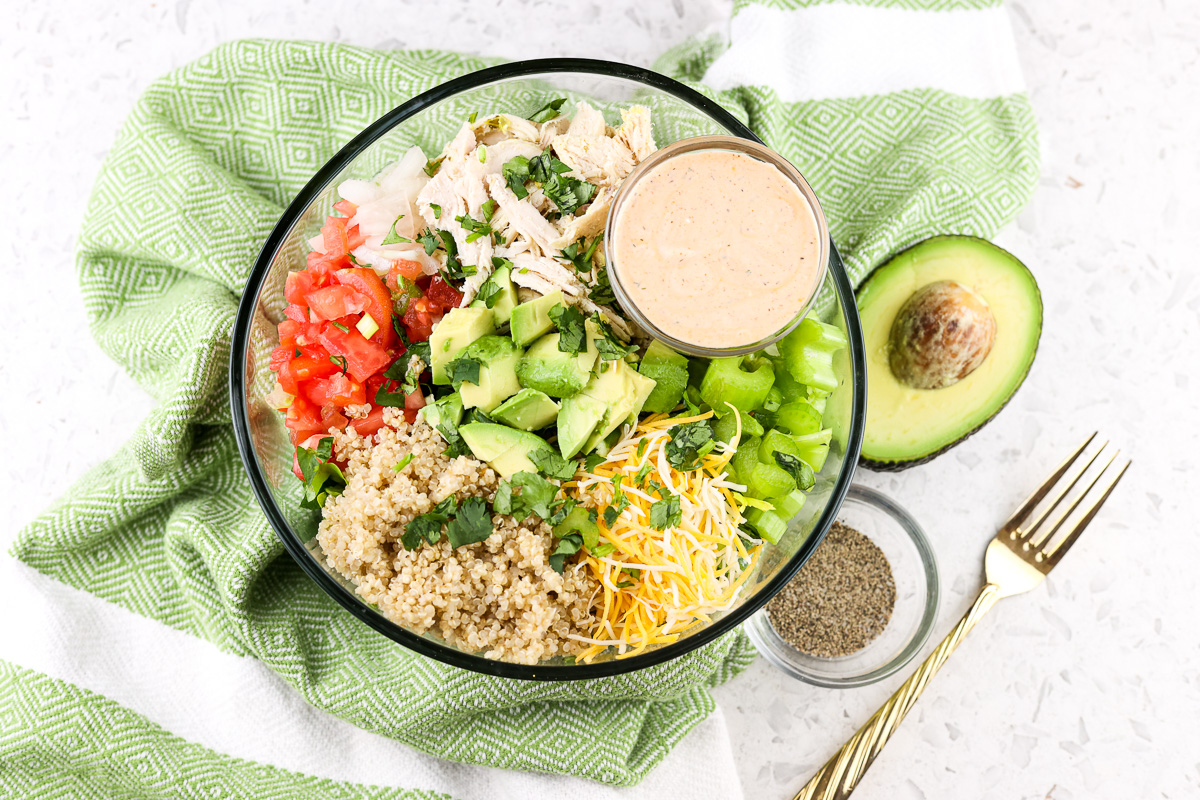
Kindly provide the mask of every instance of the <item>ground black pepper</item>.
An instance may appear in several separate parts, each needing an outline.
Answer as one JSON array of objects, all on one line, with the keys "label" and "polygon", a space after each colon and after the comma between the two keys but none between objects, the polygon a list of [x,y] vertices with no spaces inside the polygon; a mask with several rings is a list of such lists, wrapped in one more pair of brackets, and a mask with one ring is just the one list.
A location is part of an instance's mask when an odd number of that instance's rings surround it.
[{"label": "ground black pepper", "polygon": [[781,590],[766,606],[771,624],[782,638],[798,650],[815,657],[834,658],[847,655],[860,650],[881,634],[890,619],[895,605],[896,587],[890,565],[882,551],[865,534],[836,521],[825,539],[794,579]]}]

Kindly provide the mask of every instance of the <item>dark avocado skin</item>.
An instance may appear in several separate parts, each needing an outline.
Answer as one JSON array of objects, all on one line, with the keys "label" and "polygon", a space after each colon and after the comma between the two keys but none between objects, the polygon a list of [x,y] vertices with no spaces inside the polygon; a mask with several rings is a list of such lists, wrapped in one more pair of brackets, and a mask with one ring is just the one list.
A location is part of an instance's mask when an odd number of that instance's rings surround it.
[{"label": "dark avocado skin", "polygon": [[[962,443],[988,424],[1006,407],[1023,384],[1028,372],[1036,358],[1043,323],[1039,320],[1038,337],[1029,359],[1029,363],[1020,382],[992,415],[956,440],[930,453],[911,459],[888,461],[879,461],[860,455],[859,465],[871,471],[896,473],[927,463]],[[947,239],[970,240],[1001,252],[1024,265],[1022,261],[990,241],[975,236],[947,234],[931,237],[915,243],[891,255],[869,273],[859,285],[855,297],[865,287],[878,272],[887,268],[895,258],[916,247],[931,242]],[[1040,289],[1034,280],[1034,284],[1038,302],[1043,307]]]}]

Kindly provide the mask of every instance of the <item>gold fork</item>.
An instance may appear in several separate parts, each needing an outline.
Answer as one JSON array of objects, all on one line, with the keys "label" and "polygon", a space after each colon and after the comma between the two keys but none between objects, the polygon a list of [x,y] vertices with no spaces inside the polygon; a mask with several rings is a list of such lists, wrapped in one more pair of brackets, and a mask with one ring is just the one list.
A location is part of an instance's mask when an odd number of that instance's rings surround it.
[{"label": "gold fork", "polygon": [[[982,617],[1001,598],[1029,591],[1039,585],[1074,543],[1099,510],[1131,463],[1127,461],[1120,469],[1112,468],[1119,451],[1114,451],[1102,468],[1091,470],[1100,455],[1108,449],[1107,441],[1088,458],[1080,459],[1095,438],[1094,432],[1013,514],[989,544],[985,556],[986,585],[966,614],[916,671],[795,796],[793,800],[838,800],[849,796],[935,674]],[[1090,470],[1091,476],[1067,503],[1063,503]]]}]

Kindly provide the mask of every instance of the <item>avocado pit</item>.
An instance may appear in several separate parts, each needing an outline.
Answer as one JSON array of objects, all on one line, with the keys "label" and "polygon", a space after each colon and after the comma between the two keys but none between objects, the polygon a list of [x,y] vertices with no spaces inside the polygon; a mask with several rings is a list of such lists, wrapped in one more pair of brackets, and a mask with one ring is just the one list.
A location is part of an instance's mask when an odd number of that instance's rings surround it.
[{"label": "avocado pit", "polygon": [[912,294],[897,314],[891,328],[888,341],[889,366],[896,379],[909,387],[924,390],[934,390],[951,386],[969,375],[982,364],[992,350],[996,332],[996,321],[986,301],[971,289],[953,280],[940,280],[925,285]]}]

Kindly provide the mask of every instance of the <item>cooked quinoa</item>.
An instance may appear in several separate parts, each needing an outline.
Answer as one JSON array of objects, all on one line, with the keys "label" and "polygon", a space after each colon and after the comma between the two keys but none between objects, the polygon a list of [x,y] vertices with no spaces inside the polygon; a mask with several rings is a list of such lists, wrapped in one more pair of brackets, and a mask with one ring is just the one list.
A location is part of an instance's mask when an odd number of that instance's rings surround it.
[{"label": "cooked quinoa", "polygon": [[[570,634],[585,636],[593,618],[590,609],[598,586],[583,564],[568,563],[562,575],[549,565],[553,537],[549,526],[534,516],[520,523],[509,515],[493,515],[493,534],[483,542],[453,549],[446,540],[407,551],[399,541],[407,523],[449,496],[494,498],[499,478],[489,466],[464,455],[452,459],[443,454],[447,443],[422,419],[409,426],[398,408],[384,411],[385,426],[372,436],[362,437],[352,428],[333,432],[335,457],[346,462],[344,493],[328,499],[317,536],[329,565],[354,584],[359,594],[393,621],[422,633],[435,629],[446,642],[490,658],[526,664],[582,651],[586,646],[566,637]],[[393,468],[410,453],[413,457],[400,473]]]}]

